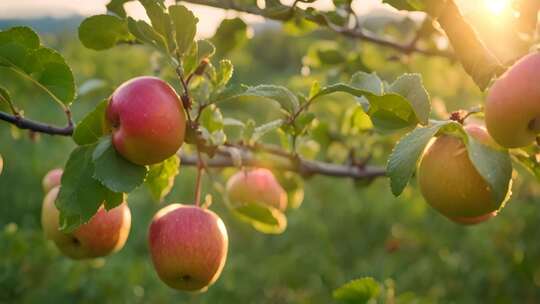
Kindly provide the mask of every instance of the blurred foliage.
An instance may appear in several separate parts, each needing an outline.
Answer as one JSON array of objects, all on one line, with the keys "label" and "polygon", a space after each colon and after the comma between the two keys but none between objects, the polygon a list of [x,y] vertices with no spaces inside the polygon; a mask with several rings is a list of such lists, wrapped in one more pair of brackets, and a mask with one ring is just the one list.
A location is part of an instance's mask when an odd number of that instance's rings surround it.
[{"label": "blurred foliage", "polygon": [[[516,180],[513,199],[497,218],[475,227],[462,227],[450,222],[430,209],[420,196],[414,182],[399,198],[393,198],[386,179],[375,180],[369,187],[347,180],[317,177],[305,181],[305,197],[301,207],[289,212],[287,232],[277,236],[260,234],[228,212],[218,191],[213,190],[213,183],[222,179],[218,171],[211,171],[214,180],[205,180],[204,190],[215,194],[213,207],[223,218],[231,235],[228,262],[220,279],[207,293],[196,295],[178,293],[163,285],[152,268],[147,247],[147,229],[152,216],[162,205],[155,203],[147,189],[138,189],[129,198],[133,219],[132,230],[125,249],[110,257],[83,262],[74,262],[61,256],[53,244],[44,240],[39,221],[43,195],[40,184],[42,176],[50,169],[63,166],[74,144],[67,138],[28,135],[27,131],[15,131],[19,138],[14,141],[12,129],[5,125],[0,130],[0,153],[4,158],[4,171],[0,177],[0,303],[243,303],[333,303],[332,291],[355,278],[369,276],[384,284],[379,301],[389,303],[540,303],[540,244],[537,240],[540,187],[524,173]],[[425,85],[434,100],[439,100],[440,113],[478,105],[484,98],[459,66],[446,60],[421,57],[395,58],[392,52],[318,33],[292,38],[279,30],[260,30],[244,47],[232,50],[227,55],[235,64],[234,82],[282,84],[308,94],[313,79],[324,83],[331,77],[349,78],[352,73],[340,62],[336,68],[331,60],[319,65],[309,65],[306,58],[316,53],[317,41],[332,39],[339,47],[325,47],[318,53],[339,52],[347,60],[358,61],[365,70],[376,70],[383,79],[394,79],[402,73],[414,71],[422,74]],[[79,87],[89,81],[101,83],[80,96],[73,109],[76,121],[106,97],[115,86],[132,77],[147,74],[157,74],[179,88],[170,71],[155,69],[160,58],[143,48],[124,46],[99,53],[85,49],[73,36],[45,36],[45,45],[59,49],[73,69]],[[353,150],[357,157],[371,157],[373,163],[383,165],[396,138],[384,138],[375,134],[351,97],[335,94],[321,99],[313,108],[316,118],[309,132],[320,142],[333,136],[344,136],[343,142],[317,146],[316,142],[300,142],[300,151],[311,158],[324,157],[333,162],[344,162]],[[55,108],[48,97],[0,67],[0,72],[15,102],[25,106],[27,116],[53,122],[63,121],[63,113]],[[238,101],[223,104],[221,108],[225,115],[244,121],[250,118],[262,122],[274,120],[278,111],[261,111],[260,105]],[[164,202],[190,203],[193,198],[194,168],[181,167],[174,189]],[[280,141],[279,134],[273,132],[264,137],[269,141]]]}]

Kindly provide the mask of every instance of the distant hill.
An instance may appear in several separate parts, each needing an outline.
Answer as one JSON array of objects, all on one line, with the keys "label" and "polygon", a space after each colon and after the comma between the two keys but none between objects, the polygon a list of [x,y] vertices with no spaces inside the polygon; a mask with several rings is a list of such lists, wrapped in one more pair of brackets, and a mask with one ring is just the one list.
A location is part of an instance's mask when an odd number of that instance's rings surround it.
[{"label": "distant hill", "polygon": [[71,33],[76,31],[80,23],[85,17],[80,15],[72,15],[72,16],[60,18],[46,17],[33,18],[19,19],[0,19],[0,29],[3,29],[19,25],[23,25],[32,27],[35,30],[40,33],[62,33],[67,32]]}]

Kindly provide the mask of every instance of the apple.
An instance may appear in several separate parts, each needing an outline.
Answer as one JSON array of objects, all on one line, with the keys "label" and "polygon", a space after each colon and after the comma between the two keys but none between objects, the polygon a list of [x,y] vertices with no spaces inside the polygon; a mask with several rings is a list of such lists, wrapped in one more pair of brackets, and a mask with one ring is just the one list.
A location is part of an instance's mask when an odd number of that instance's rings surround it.
[{"label": "apple", "polygon": [[226,187],[227,196],[231,204],[236,205],[255,203],[266,205],[277,209],[283,211],[287,208],[287,194],[270,170],[263,168],[256,168],[258,169],[243,170],[239,171],[229,178]]},{"label": "apple", "polygon": [[493,211],[493,212],[480,216],[476,217],[457,217],[451,218],[449,219],[457,223],[465,225],[474,225],[488,220],[496,216],[498,212],[497,211]]},{"label": "apple", "polygon": [[540,133],[540,52],[535,52],[524,57],[517,62],[510,68],[498,79],[497,79],[489,90],[485,107],[485,114],[486,126],[489,133],[497,143],[504,147],[513,148],[526,146],[534,142],[538,133]]},{"label": "apple", "polygon": [[131,222],[131,213],[126,203],[108,211],[101,207],[88,223],[84,224],[71,233],[65,233],[59,230],[59,212],[55,205],[60,187],[56,186],[46,195],[43,204],[41,217],[42,225],[46,237],[54,242],[61,252],[67,256],[74,259],[84,259],[89,258],[102,257],[118,251],[123,247],[126,241],[130,230]]},{"label": "apple", "polygon": [[57,168],[57,169],[50,170],[44,177],[42,181],[42,188],[43,186],[44,193],[48,193],[51,189],[61,184],[61,178],[63,173],[62,169]]},{"label": "apple", "polygon": [[[456,222],[464,224],[474,224],[487,220],[496,215],[499,204],[493,201],[490,187],[476,169],[469,159],[467,148],[460,138],[449,135],[442,135],[430,143],[424,152],[418,168],[417,177],[421,192],[428,204],[445,216]],[[481,143],[487,145],[496,145],[483,126],[475,125],[465,126],[465,131]]]},{"label": "apple", "polygon": [[111,129],[112,135],[112,142],[118,153],[126,159],[136,164],[147,165],[159,163],[175,154],[184,142],[186,123],[185,113],[180,99],[173,88],[165,82],[156,77],[136,77],[122,84],[114,91],[109,101],[106,112],[106,120]]},{"label": "apple", "polygon": [[194,292],[200,292],[204,291],[217,280],[221,273],[226,261],[228,246],[228,235],[223,221],[212,211],[191,205],[173,204],[162,209],[155,214],[149,229],[149,246],[153,264],[160,279],[170,287],[179,290]]},{"label": "apple", "polygon": [[284,171],[286,172],[275,172],[274,176],[275,175],[278,182],[283,188],[287,195],[287,208],[298,209],[302,204],[305,196],[304,189],[303,181],[301,177],[296,174],[292,172]]}]

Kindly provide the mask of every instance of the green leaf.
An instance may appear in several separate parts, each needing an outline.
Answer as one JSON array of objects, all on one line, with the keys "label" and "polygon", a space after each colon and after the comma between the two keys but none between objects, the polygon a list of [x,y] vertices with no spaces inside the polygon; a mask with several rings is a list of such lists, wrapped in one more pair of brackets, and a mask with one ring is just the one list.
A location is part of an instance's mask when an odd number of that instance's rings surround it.
[{"label": "green leaf", "polygon": [[180,5],[173,5],[169,7],[169,13],[171,17],[175,30],[175,37],[177,45],[177,51],[179,55],[182,55],[190,49],[194,41],[195,35],[196,33],[198,20],[191,11],[184,6]]},{"label": "green leaf", "polygon": [[9,91],[3,87],[1,85],[0,87],[0,102],[4,102],[10,105],[12,101],[11,102],[11,97]]},{"label": "green leaf", "polygon": [[343,303],[358,304],[368,303],[369,300],[375,299],[379,296],[380,292],[380,285],[377,281],[370,277],[364,277],[366,278],[357,279],[350,282],[337,289],[333,293],[333,298],[338,301]]},{"label": "green leaf", "polygon": [[201,115],[200,120],[201,125],[205,128],[211,133],[216,132],[214,131],[222,130],[224,125],[223,122],[223,117],[221,111],[215,105],[211,105],[204,109]]},{"label": "green leaf", "polygon": [[217,71],[216,75],[216,79],[213,84],[217,87],[222,87],[226,85],[227,85],[233,74],[234,68],[232,62],[229,60],[221,60],[219,64],[219,68]]},{"label": "green leaf", "polygon": [[374,73],[357,72],[353,75],[351,79],[351,84],[356,88],[361,89],[367,91],[376,95],[383,95],[383,83],[379,77]]},{"label": "green leaf", "polygon": [[222,89],[217,90],[217,91],[212,93],[209,100],[213,103],[218,103],[223,102],[241,95],[246,92],[249,88],[248,86],[242,85],[234,84],[226,87]]},{"label": "green leaf", "polygon": [[198,50],[198,56],[199,60],[212,57],[215,53],[216,50],[215,47],[210,41],[206,40],[199,40],[198,42],[197,40]]},{"label": "green leaf", "polygon": [[431,104],[429,96],[423,85],[421,75],[419,74],[404,74],[394,81],[388,89],[388,92],[392,92],[398,94],[408,100],[411,104],[420,123],[426,125],[428,121],[431,110]]},{"label": "green leaf", "polygon": [[89,221],[103,203],[109,208],[121,204],[124,198],[122,193],[116,193],[111,191],[105,187],[98,181],[92,177],[94,173],[94,166],[92,156],[96,145],[88,145],[75,148],[71,154],[66,164],[62,178],[60,191],[56,205],[60,212],[60,229],[65,232],[71,232],[81,225]]},{"label": "green leaf", "polygon": [[287,193],[287,209],[296,209],[300,207],[304,199],[304,180],[297,174],[290,172],[274,172],[279,183]]},{"label": "green leaf", "polygon": [[251,203],[236,207],[231,207],[232,213],[242,220],[250,224],[255,229],[260,232],[267,234],[279,234],[285,231],[287,224],[287,220],[284,214],[280,211],[274,208],[255,203]]},{"label": "green leaf", "polygon": [[160,34],[147,23],[145,21],[139,20],[137,21],[130,17],[128,17],[128,28],[131,34],[141,42],[152,46],[164,54],[168,54],[169,52],[167,44],[164,37]]},{"label": "green leaf", "polygon": [[179,174],[180,159],[177,155],[173,155],[173,156],[159,164],[151,165],[145,183],[151,194],[153,198],[157,201],[162,201],[165,196],[170,192],[174,184],[174,178]]},{"label": "green leaf", "polygon": [[232,118],[224,118],[223,121],[224,126],[239,127],[245,127],[245,123],[242,122],[242,121]]},{"label": "green leaf", "polygon": [[311,86],[308,98],[310,100],[317,96],[321,90],[320,84],[318,81],[314,81]]},{"label": "green leaf", "polygon": [[93,177],[109,189],[115,192],[122,192],[129,193],[143,183],[148,172],[148,168],[145,166],[141,166],[130,162],[119,155],[112,144],[110,137],[106,137],[98,143],[93,153],[92,158],[95,166]]},{"label": "green leaf", "polygon": [[238,18],[232,19],[226,19],[222,21],[215,34],[211,40],[216,47],[220,57],[222,57],[227,54],[231,51],[238,47],[242,46],[248,39],[247,30],[247,25],[242,19]]},{"label": "green leaf", "polygon": [[31,55],[32,52],[40,47],[40,43],[38,35],[31,29],[27,27],[14,27],[0,32],[0,65],[7,66],[15,66],[24,70],[26,62]]},{"label": "green leaf", "polygon": [[318,50],[317,53],[319,59],[322,64],[329,65],[335,65],[344,63],[346,60],[345,54],[344,54],[338,49],[328,49],[324,50]]},{"label": "green leaf", "polygon": [[251,139],[255,141],[259,140],[261,137],[270,132],[279,129],[286,121],[282,119],[278,119],[264,124],[259,126],[255,128],[252,136]]},{"label": "green leaf", "polygon": [[81,24],[78,32],[80,40],[85,47],[96,50],[102,50],[112,48],[121,40],[129,41],[133,38],[129,33],[126,21],[111,15],[96,15],[85,19]]},{"label": "green leaf", "polygon": [[79,145],[84,145],[96,143],[101,137],[107,133],[107,130],[105,118],[105,112],[109,101],[105,99],[97,105],[97,106],[93,111],[88,114],[77,124],[73,134],[73,138],[75,142]]},{"label": "green leaf", "polygon": [[303,135],[307,130],[310,125],[316,117],[315,114],[308,112],[304,112],[298,116],[294,122],[294,126],[296,135]]},{"label": "green leaf", "polygon": [[219,146],[225,144],[227,138],[226,135],[222,129],[221,129],[211,132],[207,129],[206,128],[201,126],[200,128],[201,136],[201,137],[211,145],[214,146]]},{"label": "green leaf", "polygon": [[352,77],[351,84],[338,83],[321,89],[312,99],[337,92],[342,92],[350,94],[357,97],[359,102],[370,117],[375,128],[380,132],[393,132],[414,127],[419,123],[426,124],[428,119],[431,106],[430,105],[429,99],[418,75],[405,75],[400,78],[385,91],[383,83],[375,74],[371,74],[360,72]]},{"label": "green leaf", "polygon": [[251,142],[255,131],[256,125],[255,121],[251,119],[249,119],[246,123],[244,128],[242,132],[242,138],[247,142]]},{"label": "green leaf", "polygon": [[535,153],[531,153],[530,156],[526,151],[522,150],[516,150],[513,154],[515,160],[520,164],[528,171],[535,176],[538,181],[540,181],[540,164],[536,158]]},{"label": "green leaf", "polygon": [[156,32],[160,34],[164,39],[167,45],[168,50],[170,51],[174,50],[176,46],[173,35],[172,21],[169,15],[165,10],[166,8],[162,1],[148,0],[139,0],[145,9],[146,13],[150,20],[152,25]]},{"label": "green leaf", "polygon": [[19,74],[23,75],[52,97],[56,101],[61,104],[70,105],[75,97],[75,85],[72,72],[62,56],[54,50],[41,46],[37,34],[28,27],[15,27],[0,32],[0,65],[8,68]]},{"label": "green leaf", "polygon": [[399,196],[408,183],[416,168],[422,153],[433,136],[444,126],[456,122],[451,122],[438,122],[430,126],[416,129],[404,136],[396,145],[389,158],[387,165],[387,175],[389,175],[392,192],[395,196]]},{"label": "green leaf", "polygon": [[266,99],[273,100],[279,103],[282,109],[289,113],[294,113],[299,107],[299,102],[297,96],[295,95],[285,87],[272,85],[258,85],[260,86],[250,87],[244,92],[235,97],[258,97]]},{"label": "green leaf", "polygon": [[469,135],[468,138],[468,156],[474,166],[490,187],[492,195],[493,201],[497,203],[501,207],[509,197],[509,189],[511,184],[512,168],[511,158],[506,150],[497,150],[481,143]]},{"label": "green leaf", "polygon": [[124,8],[124,4],[131,1],[135,1],[133,0],[111,0],[106,6],[108,11],[115,14],[120,17],[125,18],[126,16],[126,12]]},{"label": "green leaf", "polygon": [[182,62],[183,74],[185,75],[189,75],[193,73],[196,69],[200,62],[199,60],[198,53],[198,45],[197,43],[193,43],[188,51],[184,54]]}]

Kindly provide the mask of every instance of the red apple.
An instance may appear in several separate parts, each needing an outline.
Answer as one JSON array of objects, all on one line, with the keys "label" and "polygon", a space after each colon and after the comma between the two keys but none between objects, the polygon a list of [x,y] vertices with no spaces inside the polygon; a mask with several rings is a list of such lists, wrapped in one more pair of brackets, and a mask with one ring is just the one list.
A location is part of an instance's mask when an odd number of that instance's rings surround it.
[{"label": "red apple", "polygon": [[495,81],[493,85],[489,90],[485,108],[485,116],[487,129],[492,137],[501,145],[508,148],[513,148],[526,146],[532,144],[535,140],[538,133],[540,133],[540,52],[535,52],[524,57],[514,64],[508,71]]},{"label": "red apple", "polygon": [[44,193],[48,193],[51,189],[61,184],[61,178],[63,173],[62,169],[57,168],[57,169],[50,170],[44,177],[42,181],[42,188],[43,186]]},{"label": "red apple", "polygon": [[175,154],[183,143],[185,134],[186,120],[184,111],[180,99],[173,88],[165,82],[155,77],[137,77],[124,83],[113,92],[107,108],[106,117],[108,123],[112,129],[112,142],[118,153],[131,162],[141,165],[148,165],[161,162]]},{"label": "red apple", "polygon": [[60,250],[65,255],[74,259],[80,259],[100,257],[105,256],[118,251],[123,247],[126,241],[130,230],[131,222],[131,214],[126,202],[107,212],[102,206],[99,210],[89,222],[81,226],[72,233],[64,233],[59,230],[59,212],[55,206],[55,202],[59,192],[60,187],[56,186],[46,196],[43,203],[41,219],[44,231],[47,238],[53,241]]},{"label": "red apple", "polygon": [[252,203],[257,203],[265,205],[284,211],[287,206],[287,194],[269,169],[259,168],[258,169],[242,170],[233,175],[228,181],[226,187],[229,201],[234,205],[240,205]]},{"label": "red apple", "polygon": [[172,288],[185,291],[204,291],[217,280],[221,273],[226,260],[228,247],[228,238],[226,228],[219,216],[209,210],[190,205],[172,204],[160,210],[153,219],[149,230],[149,245],[154,266],[158,275],[162,281]]}]

